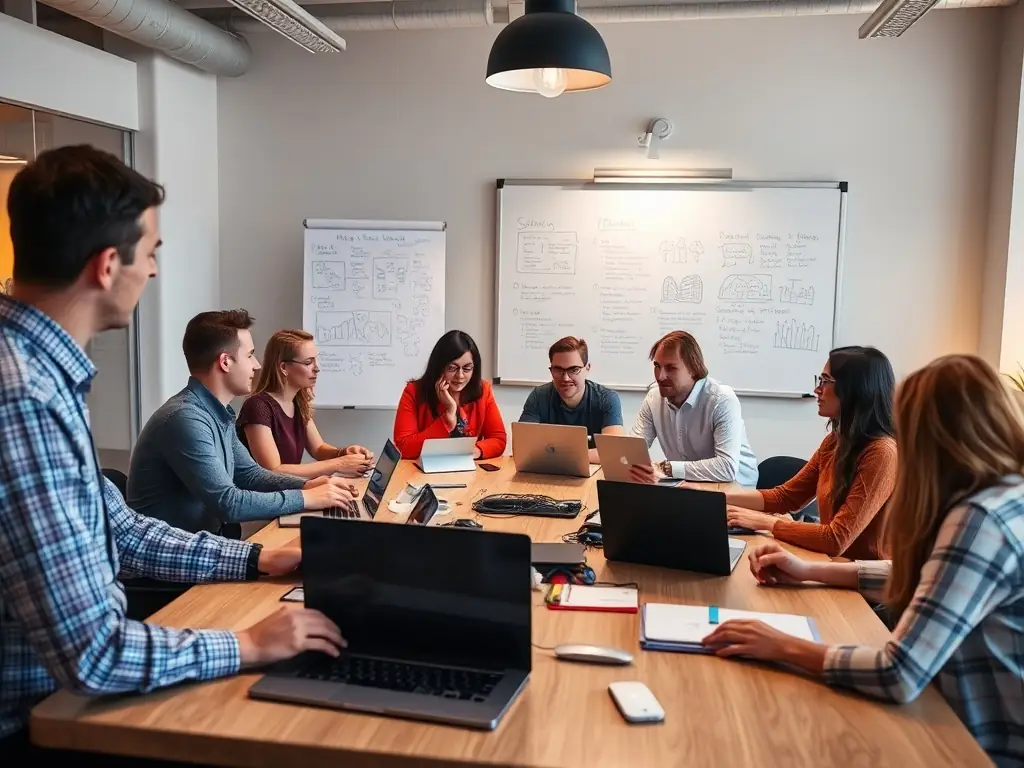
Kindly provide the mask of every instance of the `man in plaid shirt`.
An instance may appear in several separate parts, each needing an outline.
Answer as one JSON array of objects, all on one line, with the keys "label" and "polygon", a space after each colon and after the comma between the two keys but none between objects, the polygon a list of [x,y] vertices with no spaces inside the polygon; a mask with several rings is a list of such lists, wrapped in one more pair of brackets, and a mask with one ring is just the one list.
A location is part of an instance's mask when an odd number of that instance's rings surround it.
[{"label": "man in plaid shirt", "polygon": [[189,534],[132,511],[100,472],[90,430],[86,396],[96,371],[83,350],[92,336],[104,330],[127,326],[148,279],[156,274],[155,251],[160,246],[156,210],[163,200],[163,189],[129,169],[112,156],[85,145],[46,151],[19,173],[10,187],[8,203],[15,262],[12,297],[0,296],[0,566],[0,763],[20,766],[39,751],[29,744],[26,727],[31,706],[59,688],[97,695],[151,690],[188,680],[205,680],[237,673],[240,668],[291,657],[307,649],[336,654],[344,642],[337,627],[318,611],[282,610],[244,631],[172,629],[126,619],[126,597],[118,576],[145,576],[187,582],[252,579],[289,572],[299,564],[300,552],[295,546],[264,552],[259,545],[227,540],[207,533]]}]

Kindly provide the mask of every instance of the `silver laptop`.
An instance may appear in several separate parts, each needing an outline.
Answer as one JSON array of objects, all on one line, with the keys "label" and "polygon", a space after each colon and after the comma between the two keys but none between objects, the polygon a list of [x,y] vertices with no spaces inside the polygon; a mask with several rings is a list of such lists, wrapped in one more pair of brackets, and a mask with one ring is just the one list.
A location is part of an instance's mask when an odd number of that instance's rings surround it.
[{"label": "silver laptop", "polygon": [[420,719],[493,730],[527,682],[531,669],[531,541],[526,535],[421,525],[382,525],[356,521],[304,518],[301,527],[305,607],[321,611],[342,629],[348,646],[337,659],[313,651],[274,666],[248,690],[250,697],[374,714]]},{"label": "silver laptop", "polygon": [[517,472],[582,477],[590,477],[600,466],[590,464],[588,454],[588,439],[586,427],[580,426],[557,425],[523,422],[513,422],[511,426],[512,432],[512,452]]},{"label": "silver laptop", "polygon": [[315,517],[350,518],[368,520],[373,519],[382,501],[384,494],[401,458],[400,452],[391,440],[387,440],[372,471],[363,496],[356,500],[356,509],[333,508],[328,510],[303,512],[280,517],[278,521],[279,527],[299,527],[301,518],[309,516]]},{"label": "silver laptop", "polygon": [[477,441],[477,437],[450,437],[426,439],[421,450],[421,454],[417,462],[422,471],[427,474],[434,473],[475,471],[474,455]]},{"label": "silver laptop", "polygon": [[734,570],[746,547],[745,541],[729,537],[725,493],[665,486],[597,480],[599,519],[604,555],[608,560],[658,566],[717,575],[728,575]]}]

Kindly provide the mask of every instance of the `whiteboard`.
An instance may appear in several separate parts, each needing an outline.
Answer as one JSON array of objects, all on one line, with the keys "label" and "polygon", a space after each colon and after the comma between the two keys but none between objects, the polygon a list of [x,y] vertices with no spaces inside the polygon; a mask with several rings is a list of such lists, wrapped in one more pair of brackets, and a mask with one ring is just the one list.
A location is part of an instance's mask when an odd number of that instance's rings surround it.
[{"label": "whiteboard", "polygon": [[321,368],[316,388],[315,406],[396,408],[406,381],[421,376],[434,342],[444,331],[445,263],[445,225],[440,222],[404,222],[306,219],[304,241],[303,327],[315,336]]},{"label": "whiteboard", "polygon": [[809,393],[833,342],[846,190],[845,183],[784,184],[737,182],[641,187],[603,184],[499,181],[496,286],[496,381],[506,384],[546,382],[547,349],[558,338],[572,334],[587,340],[595,381],[619,389],[646,389],[653,381],[649,349],[660,336],[675,329],[692,332],[702,347],[710,375],[746,395],[804,396]]}]

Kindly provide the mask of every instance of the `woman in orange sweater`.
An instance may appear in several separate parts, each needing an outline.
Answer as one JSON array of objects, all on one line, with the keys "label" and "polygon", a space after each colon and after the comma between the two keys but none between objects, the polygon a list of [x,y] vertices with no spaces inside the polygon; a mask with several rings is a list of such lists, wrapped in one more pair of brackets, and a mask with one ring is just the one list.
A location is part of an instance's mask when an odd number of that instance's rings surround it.
[{"label": "woman in orange sweater", "polygon": [[506,431],[490,383],[481,379],[481,357],[477,346],[469,334],[454,329],[443,335],[434,346],[422,377],[407,384],[397,409],[394,428],[394,442],[405,459],[418,459],[425,439],[472,436],[477,438],[475,458],[493,458],[503,454],[507,441]]},{"label": "woman in orange sweater", "polygon": [[[726,492],[729,525],[770,531],[776,539],[832,556],[843,555],[852,559],[883,559],[883,509],[895,487],[897,457],[893,418],[894,373],[889,361],[879,350],[869,347],[844,347],[833,350],[822,374],[817,379],[816,394],[819,414],[829,419],[831,432],[801,471],[787,483],[771,490]],[[795,522],[787,513],[796,512],[816,495],[821,523]]]}]

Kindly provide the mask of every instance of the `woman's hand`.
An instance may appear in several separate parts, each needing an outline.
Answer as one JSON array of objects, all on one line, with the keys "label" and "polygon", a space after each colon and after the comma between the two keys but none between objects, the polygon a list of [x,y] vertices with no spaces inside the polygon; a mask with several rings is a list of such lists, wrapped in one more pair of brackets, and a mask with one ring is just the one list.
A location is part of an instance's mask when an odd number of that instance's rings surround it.
[{"label": "woman's hand", "polygon": [[754,530],[761,530],[772,531],[778,518],[764,513],[740,507],[729,505],[727,508],[727,518],[729,527],[739,527]]},{"label": "woman's hand", "polygon": [[799,584],[810,579],[810,564],[798,558],[786,550],[775,541],[756,547],[748,556],[751,571],[758,583],[767,586]]},{"label": "woman's hand", "polygon": [[714,649],[716,655],[722,657],[741,656],[768,661],[778,661],[787,657],[788,644],[792,637],[777,630],[760,621],[754,620],[732,620],[722,624],[702,640],[703,647]]},{"label": "woman's hand", "polygon": [[346,454],[332,461],[332,472],[340,474],[349,477],[359,477],[366,473],[372,466],[372,461],[364,455],[360,453],[355,453],[351,454]]},{"label": "woman's hand", "polygon": [[370,450],[362,446],[356,445],[350,445],[339,455],[343,456],[348,455],[361,455],[371,461],[374,457],[374,453]]},{"label": "woman's hand", "polygon": [[448,382],[443,377],[436,383],[435,388],[439,403],[439,407],[446,424],[450,430],[455,428],[457,423],[458,405],[450,391]]}]

